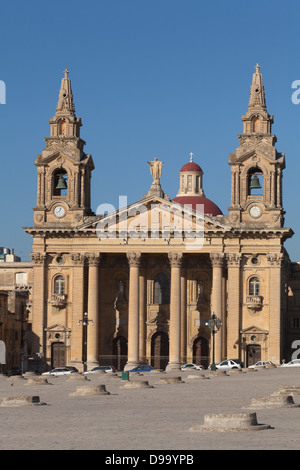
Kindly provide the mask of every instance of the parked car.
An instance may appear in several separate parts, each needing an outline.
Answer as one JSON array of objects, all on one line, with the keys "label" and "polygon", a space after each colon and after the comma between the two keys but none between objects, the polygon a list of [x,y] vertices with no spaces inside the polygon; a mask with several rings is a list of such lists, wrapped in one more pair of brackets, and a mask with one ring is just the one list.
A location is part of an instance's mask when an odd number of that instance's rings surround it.
[{"label": "parked car", "polygon": [[232,360],[231,358],[228,360],[231,360],[235,362],[236,363],[241,365],[241,368],[244,368],[244,364],[241,360],[233,358]]},{"label": "parked car", "polygon": [[42,373],[42,375],[51,376],[55,376],[70,375],[71,373],[78,372],[78,370],[74,367],[58,367],[49,371]]},{"label": "parked car", "polygon": [[191,369],[204,370],[204,367],[201,365],[196,365],[192,363],[188,363],[186,364],[185,364],[181,366],[181,370],[189,370]]},{"label": "parked car", "polygon": [[242,367],[240,363],[233,360],[225,360],[218,364],[216,364],[216,370],[225,370],[238,369],[242,369]]},{"label": "parked car", "polygon": [[276,367],[275,364],[274,364],[270,361],[258,361],[257,363],[248,367],[248,368],[265,367]]},{"label": "parked car", "polygon": [[293,360],[287,363],[281,365],[281,367],[295,367],[300,366],[300,359],[297,359]]},{"label": "parked car", "polygon": [[84,374],[88,374],[97,372],[98,371],[105,371],[107,373],[113,373],[117,372],[115,368],[112,366],[97,366],[92,369],[88,371],[84,372]]},{"label": "parked car", "polygon": [[130,372],[147,372],[153,370],[153,368],[149,365],[140,365],[136,367],[129,371]]}]

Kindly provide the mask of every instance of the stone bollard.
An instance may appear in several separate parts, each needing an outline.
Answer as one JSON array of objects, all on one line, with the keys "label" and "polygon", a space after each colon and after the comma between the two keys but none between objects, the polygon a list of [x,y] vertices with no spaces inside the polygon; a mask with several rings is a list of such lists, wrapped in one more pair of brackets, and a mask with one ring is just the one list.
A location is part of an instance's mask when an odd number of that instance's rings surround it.
[{"label": "stone bollard", "polygon": [[3,398],[3,400],[0,406],[5,407],[10,407],[29,406],[46,405],[46,403],[44,403],[40,402],[40,400],[39,396],[17,396],[13,397],[7,397]]},{"label": "stone bollard", "polygon": [[126,381],[126,383],[120,388],[153,388],[153,386],[150,386],[148,382],[149,381]]},{"label": "stone bollard", "polygon": [[300,395],[300,386],[280,386],[279,391],[280,394],[288,394],[294,396]]},{"label": "stone bollard", "polygon": [[67,382],[80,381],[88,381],[88,379],[86,375],[83,375],[79,373],[71,373],[67,381]]},{"label": "stone bollard", "polygon": [[204,424],[200,426],[195,426],[189,429],[192,431],[202,431],[206,432],[211,431],[225,432],[232,431],[240,431],[259,430],[270,429],[271,427],[270,425],[258,424],[257,419],[256,413],[240,413],[236,414],[232,413],[228,413],[224,414],[209,414],[204,416]]},{"label": "stone bollard", "polygon": [[31,376],[33,377],[29,377],[26,381],[26,386],[29,385],[51,385],[48,381],[46,377],[39,376],[35,377]]},{"label": "stone bollard", "polygon": [[110,395],[110,392],[107,391],[105,385],[99,385],[95,386],[78,386],[76,390],[76,392],[70,393],[69,396],[91,396],[106,395]]},{"label": "stone bollard", "polygon": [[244,409],[254,408],[258,409],[271,408],[283,408],[288,407],[286,408],[295,407],[299,407],[300,405],[294,403],[293,397],[290,395],[275,394],[277,395],[272,395],[268,397],[262,398],[254,398],[252,399],[252,403],[249,407],[244,407]]},{"label": "stone bollard", "polygon": [[210,377],[206,376],[203,374],[199,375],[189,375],[188,374],[187,379],[195,380],[200,379],[204,380],[202,379],[210,379]]},{"label": "stone bollard", "polygon": [[184,383],[186,382],[182,381],[180,376],[175,376],[177,377],[161,377],[158,383],[159,384],[177,384]]},{"label": "stone bollard", "polygon": [[210,369],[209,373],[213,376],[229,376],[229,375],[226,370],[221,370],[211,371]]},{"label": "stone bollard", "polygon": [[12,383],[17,382],[26,382],[26,381],[25,377],[20,375],[15,375],[17,376],[11,376],[6,379]]}]

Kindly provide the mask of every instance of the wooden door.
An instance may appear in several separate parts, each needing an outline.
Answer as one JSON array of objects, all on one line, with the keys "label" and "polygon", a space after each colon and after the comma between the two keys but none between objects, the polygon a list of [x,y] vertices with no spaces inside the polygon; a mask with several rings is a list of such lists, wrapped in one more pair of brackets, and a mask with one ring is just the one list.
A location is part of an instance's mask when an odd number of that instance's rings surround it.
[{"label": "wooden door", "polygon": [[254,345],[256,344],[252,345],[248,345],[247,348],[247,365],[248,367],[255,364],[259,361],[261,360],[261,346],[259,345]]},{"label": "wooden door", "polygon": [[66,348],[64,343],[56,342],[58,343],[52,343],[52,349],[51,362],[52,368],[54,368],[66,365]]}]

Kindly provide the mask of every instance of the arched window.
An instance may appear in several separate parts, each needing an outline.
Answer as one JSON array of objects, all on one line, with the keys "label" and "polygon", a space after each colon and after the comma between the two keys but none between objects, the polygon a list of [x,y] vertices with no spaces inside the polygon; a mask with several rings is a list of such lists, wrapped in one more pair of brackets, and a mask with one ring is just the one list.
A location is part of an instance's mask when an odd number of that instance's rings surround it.
[{"label": "arched window", "polygon": [[252,118],[252,132],[255,133],[261,133],[261,117],[257,115]]},{"label": "arched window", "polygon": [[154,304],[169,304],[170,302],[170,286],[169,277],[164,273],[160,273],[155,276],[154,281]]},{"label": "arched window", "polygon": [[249,281],[249,295],[260,295],[260,280],[256,277],[252,277]]},{"label": "arched window", "polygon": [[61,119],[59,122],[58,127],[58,133],[60,137],[62,136],[66,136],[66,121],[65,119]]},{"label": "arched window", "polygon": [[63,276],[60,275],[56,277],[54,283],[54,293],[58,295],[64,295],[65,293],[65,281]]}]

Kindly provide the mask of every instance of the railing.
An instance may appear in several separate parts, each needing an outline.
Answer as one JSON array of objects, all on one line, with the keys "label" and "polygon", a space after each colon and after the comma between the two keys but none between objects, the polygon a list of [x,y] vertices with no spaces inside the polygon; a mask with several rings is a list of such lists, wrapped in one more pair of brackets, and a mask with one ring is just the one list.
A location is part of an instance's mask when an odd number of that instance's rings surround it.
[{"label": "railing", "polygon": [[66,295],[64,294],[52,294],[51,297],[51,305],[56,308],[63,308],[66,306],[67,300]]},{"label": "railing", "polygon": [[263,304],[263,297],[259,295],[252,295],[246,297],[246,304],[248,308],[254,310],[258,310],[262,308]]}]

